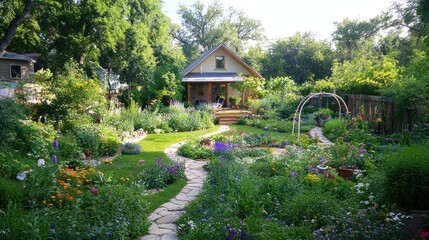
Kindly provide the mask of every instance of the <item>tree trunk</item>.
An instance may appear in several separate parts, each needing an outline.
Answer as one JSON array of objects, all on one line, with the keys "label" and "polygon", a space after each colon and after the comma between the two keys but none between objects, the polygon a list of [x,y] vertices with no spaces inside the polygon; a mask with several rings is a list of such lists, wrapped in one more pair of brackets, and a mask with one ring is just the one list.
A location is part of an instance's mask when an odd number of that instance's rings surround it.
[{"label": "tree trunk", "polygon": [[0,40],[0,56],[2,56],[5,51],[5,50],[10,43],[17,29],[22,23],[29,15],[32,9],[34,2],[34,0],[26,0],[24,9],[21,15],[16,16],[9,24],[3,36]]}]

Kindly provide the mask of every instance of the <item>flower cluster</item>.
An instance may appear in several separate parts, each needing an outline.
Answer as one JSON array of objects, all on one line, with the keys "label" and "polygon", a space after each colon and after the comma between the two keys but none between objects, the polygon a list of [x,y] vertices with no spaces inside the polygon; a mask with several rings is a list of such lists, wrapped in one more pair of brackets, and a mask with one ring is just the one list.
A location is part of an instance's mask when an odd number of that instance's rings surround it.
[{"label": "flower cluster", "polygon": [[315,174],[310,173],[308,174],[304,177],[304,179],[305,181],[311,183],[315,183],[319,181],[320,179],[320,177],[319,176]]},{"label": "flower cluster", "polygon": [[86,168],[65,168],[61,169],[54,188],[54,191],[48,199],[41,200],[43,205],[52,206],[62,206],[66,205],[75,200],[78,196],[82,194],[86,191],[93,189],[93,185],[95,182],[95,176],[103,174],[92,167]]}]

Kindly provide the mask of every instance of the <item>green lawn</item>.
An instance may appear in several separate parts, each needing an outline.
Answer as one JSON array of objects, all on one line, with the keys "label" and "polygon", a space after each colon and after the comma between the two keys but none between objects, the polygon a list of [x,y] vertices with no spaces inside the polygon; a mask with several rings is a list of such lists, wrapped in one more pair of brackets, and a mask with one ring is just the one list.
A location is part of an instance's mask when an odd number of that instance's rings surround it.
[{"label": "green lawn", "polygon": [[[171,145],[178,142],[194,138],[207,133],[213,132],[219,129],[219,125],[206,130],[190,132],[184,132],[161,134],[149,134],[146,138],[139,142],[142,152],[136,155],[123,155],[118,157],[113,160],[112,164],[103,163],[96,168],[99,170],[112,176],[116,179],[122,178],[129,178],[131,181],[136,180],[137,174],[144,169],[152,167],[156,165],[155,159],[161,157],[163,162],[171,162],[171,160],[166,157],[164,150]],[[149,208],[151,212],[162,204],[178,194],[180,191],[186,184],[186,180],[181,180],[165,188],[161,191],[155,194],[144,196],[150,204]],[[144,164],[139,163],[140,160],[145,160]]]},{"label": "green lawn", "polygon": [[[170,162],[171,160],[167,159],[164,150],[171,145],[178,142],[194,138],[200,135],[206,134],[215,131],[219,129],[219,125],[206,130],[190,132],[184,132],[160,134],[149,134],[146,138],[139,142],[142,152],[136,155],[121,155],[113,160],[112,164],[100,164],[97,168],[103,172],[113,175],[114,178],[130,178],[131,180],[135,180],[135,178],[140,171],[147,168],[155,166],[156,161],[154,160],[161,157],[163,162]],[[145,160],[144,164],[139,163],[140,160]]]}]

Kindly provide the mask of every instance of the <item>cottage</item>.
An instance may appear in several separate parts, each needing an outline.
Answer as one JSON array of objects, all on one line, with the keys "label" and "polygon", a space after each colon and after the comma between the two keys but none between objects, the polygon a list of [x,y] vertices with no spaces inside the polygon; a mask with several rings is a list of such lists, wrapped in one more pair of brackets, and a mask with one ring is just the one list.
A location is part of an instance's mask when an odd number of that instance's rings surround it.
[{"label": "cottage", "polygon": [[243,77],[262,77],[258,72],[253,69],[241,59],[224,44],[220,44],[204,53],[187,67],[182,73],[182,81],[186,86],[187,101],[193,104],[204,102],[210,103],[219,101],[219,99],[224,99],[224,106],[229,106],[228,99],[232,96],[237,96],[244,99],[244,93],[239,92],[231,87],[230,84],[234,82],[243,81]]},{"label": "cottage", "polygon": [[[17,84],[20,79],[27,79],[32,77],[34,73],[34,67],[35,59],[41,55],[39,54],[30,54],[26,55],[5,51],[0,57],[0,98],[9,97],[14,97]],[[24,89],[28,92],[30,90]]]}]

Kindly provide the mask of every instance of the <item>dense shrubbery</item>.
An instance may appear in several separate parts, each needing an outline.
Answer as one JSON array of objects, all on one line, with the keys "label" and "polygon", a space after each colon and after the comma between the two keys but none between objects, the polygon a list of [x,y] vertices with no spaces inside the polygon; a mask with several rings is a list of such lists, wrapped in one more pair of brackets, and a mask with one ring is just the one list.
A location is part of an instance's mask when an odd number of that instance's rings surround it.
[{"label": "dense shrubbery", "polygon": [[408,209],[426,210],[429,209],[429,190],[427,186],[429,186],[429,144],[421,144],[404,147],[396,152],[392,152],[384,157],[385,164],[383,169],[384,171],[387,198],[400,207]]},{"label": "dense shrubbery", "polygon": [[160,158],[156,160],[156,166],[152,168],[145,169],[144,171],[140,173],[140,181],[143,186],[148,189],[162,188],[171,184],[185,176],[184,170],[184,164],[178,163],[162,163]]},{"label": "dense shrubbery", "polygon": [[216,239],[249,239],[253,238],[270,239],[325,239],[350,239],[375,238],[401,239],[404,232],[403,224],[406,219],[403,215],[391,212],[391,208],[384,206],[380,195],[372,192],[367,183],[375,179],[372,175],[360,174],[351,181],[346,181],[341,178],[330,179],[322,172],[318,170],[317,165],[324,163],[329,164],[332,157],[328,147],[318,147],[313,145],[306,149],[301,149],[294,145],[286,146],[283,154],[273,156],[263,151],[263,158],[254,157],[248,159],[245,155],[240,154],[241,150],[237,143],[242,141],[244,134],[235,134],[228,133],[222,138],[228,142],[215,143],[214,152],[217,157],[211,161],[207,168],[210,174],[202,192],[197,199],[186,208],[186,212],[178,221],[179,234],[183,237],[189,239],[200,239],[209,236]]}]

